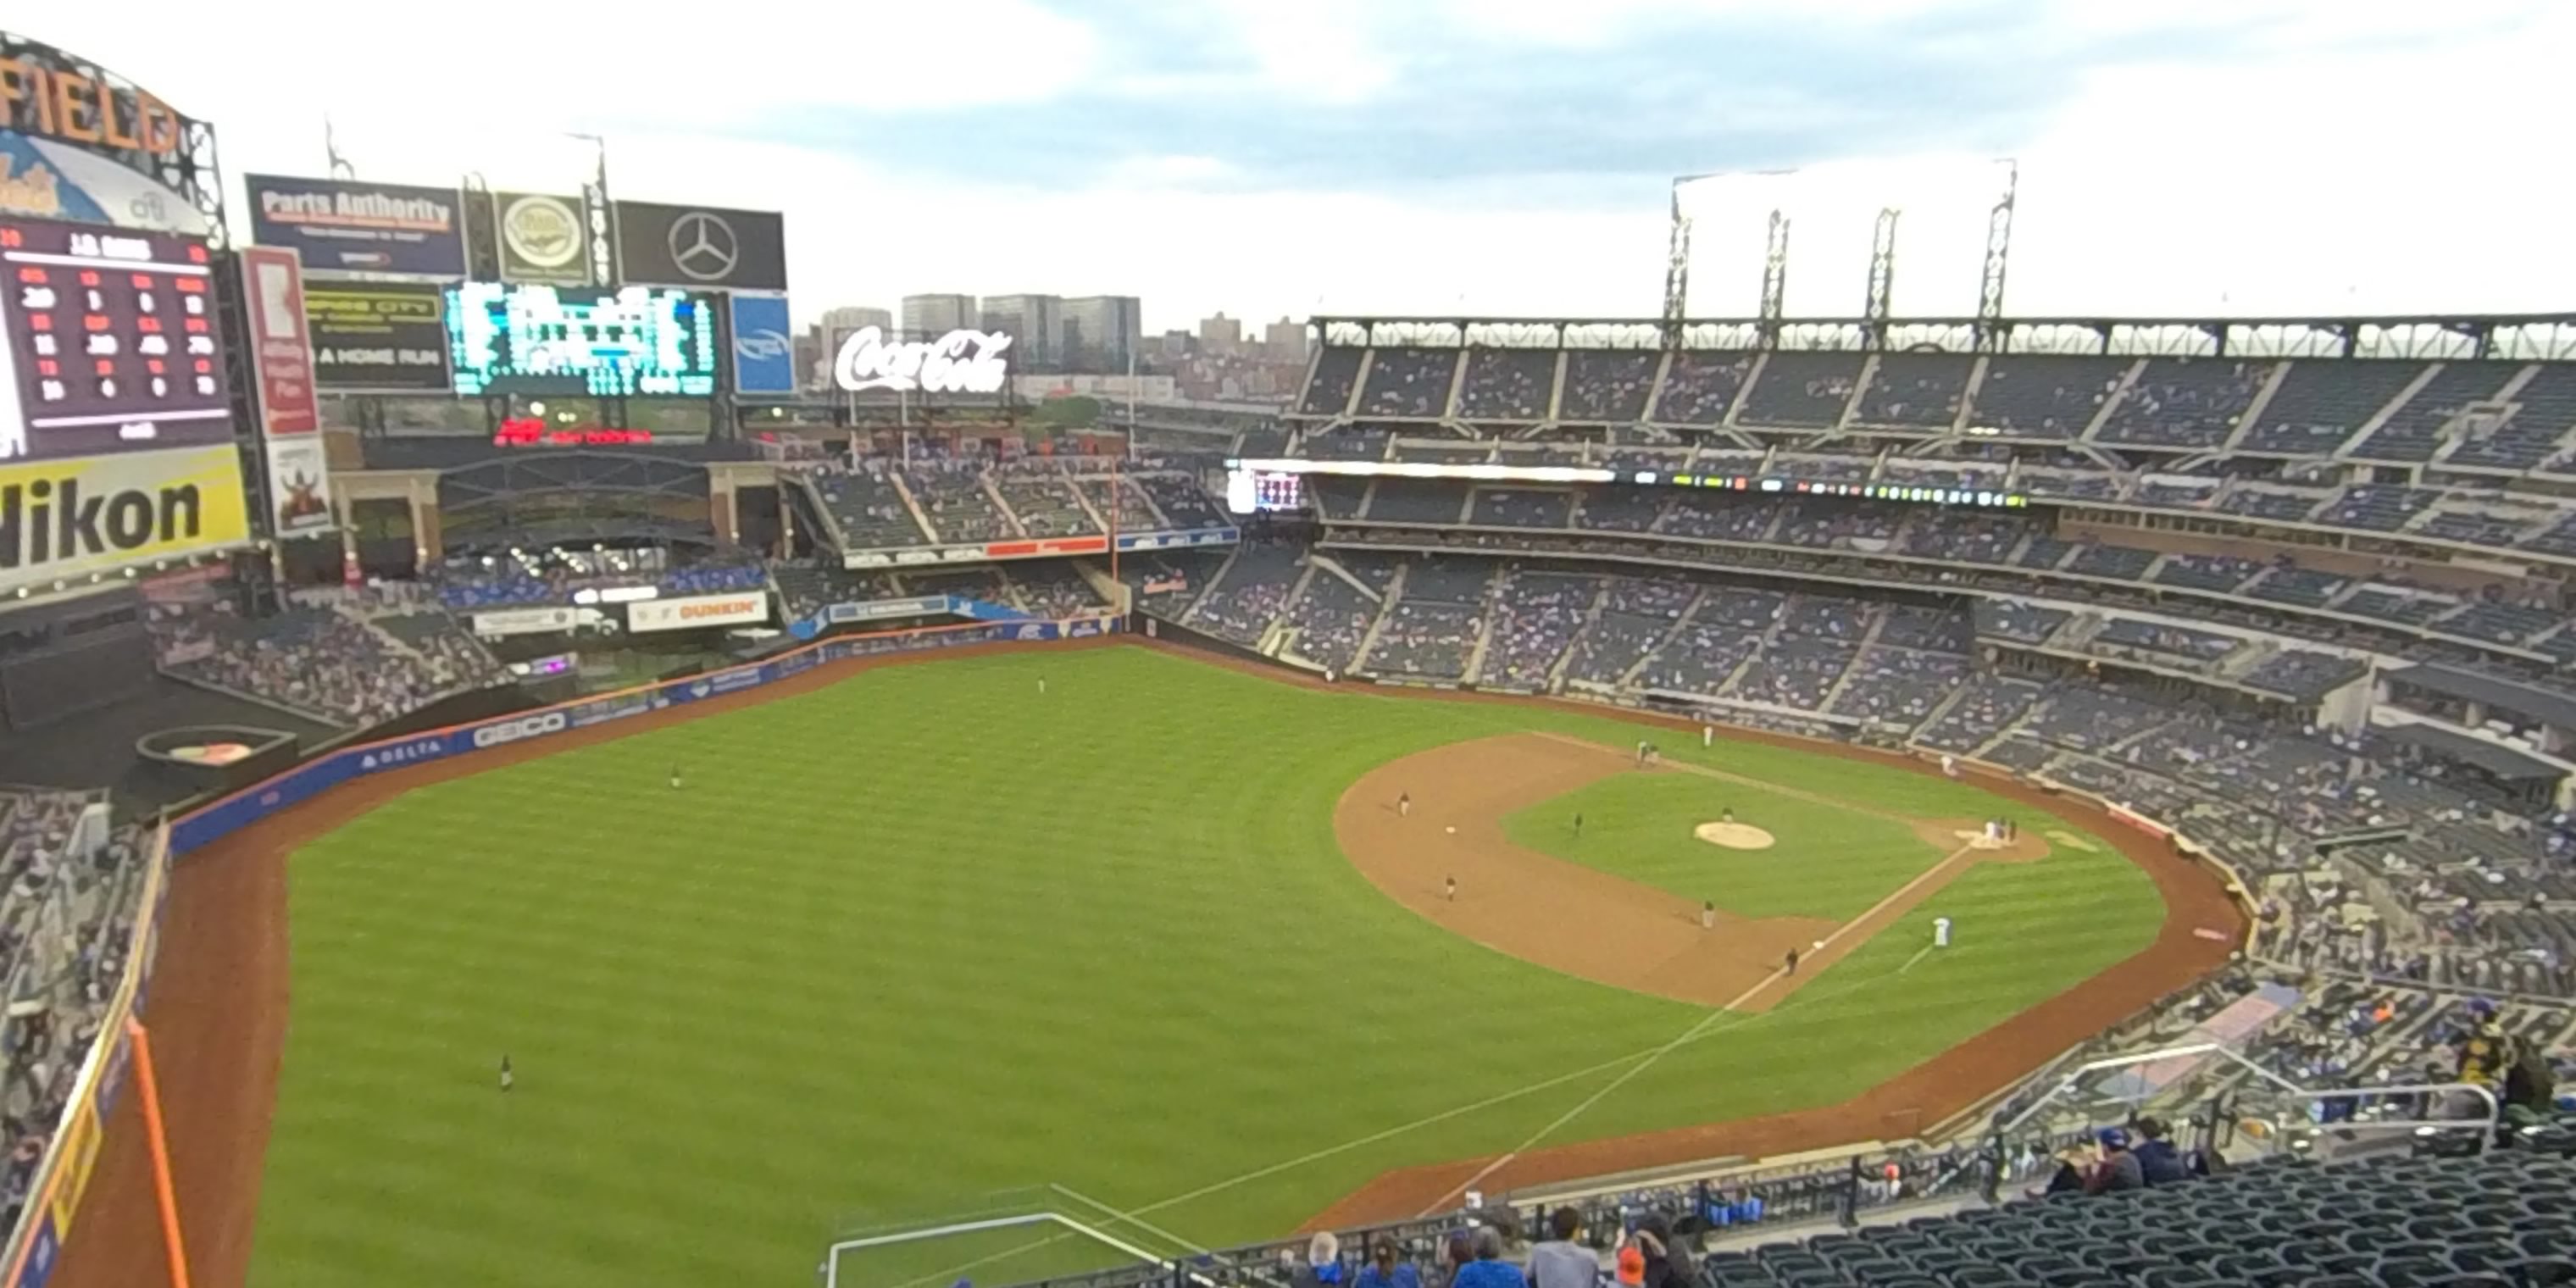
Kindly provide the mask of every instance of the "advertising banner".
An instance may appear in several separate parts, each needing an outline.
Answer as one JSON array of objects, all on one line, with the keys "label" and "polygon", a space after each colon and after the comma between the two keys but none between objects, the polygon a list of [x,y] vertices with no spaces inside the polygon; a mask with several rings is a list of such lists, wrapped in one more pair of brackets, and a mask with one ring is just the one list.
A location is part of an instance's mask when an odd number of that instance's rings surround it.
[{"label": "advertising banner", "polygon": [[0,348],[0,458],[89,456],[232,441],[232,413],[216,311],[211,248],[201,239],[49,221],[0,219],[0,265],[10,286],[0,300],[7,340]]},{"label": "advertising banner", "polygon": [[793,395],[797,388],[789,304],[784,296],[732,295],[729,301],[736,392],[748,395]]},{"label": "advertising banner", "polygon": [[830,605],[826,611],[826,618],[830,623],[839,624],[912,616],[920,616],[952,612],[952,599],[948,596],[941,595],[861,603],[843,603]]},{"label": "advertising banner", "polygon": [[249,541],[250,533],[237,452],[229,445],[0,466],[0,591],[109,572],[130,564],[226,548]]},{"label": "advertising banner", "polygon": [[307,284],[304,292],[309,340],[314,353],[316,386],[336,391],[402,393],[448,391],[451,385],[444,291],[435,285],[386,284],[363,286]]},{"label": "advertising banner", "polygon": [[628,632],[639,633],[766,622],[769,615],[767,592],[755,591],[736,594],[672,598],[642,601],[628,605]]},{"label": "advertising banner", "polygon": [[466,263],[460,193],[455,189],[254,174],[245,176],[254,240],[262,245],[287,249],[309,272],[402,275],[453,279],[465,276]]},{"label": "advertising banner", "polygon": [[16,131],[0,129],[0,214],[163,232],[202,238],[212,230],[208,217],[187,197],[150,177],[98,155],[55,140],[33,137]]},{"label": "advertising banner", "polygon": [[293,253],[278,247],[245,247],[239,255],[244,291],[244,306],[261,421],[272,531],[281,538],[319,534],[336,527],[329,491],[327,456],[322,441],[299,262]]},{"label": "advertising banner", "polygon": [[624,282],[694,288],[779,292],[787,289],[782,215],[772,212],[627,201],[615,202],[617,256]]},{"label": "advertising banner", "polygon": [[203,237],[213,231],[206,215],[187,196],[162,182],[166,168],[185,159],[192,133],[211,132],[149,92],[75,54],[12,33],[0,32],[0,213]]},{"label": "advertising banner", "polygon": [[507,282],[564,285],[591,285],[592,279],[587,224],[579,197],[498,192],[492,194],[495,247],[502,278]]},{"label": "advertising banner", "polygon": [[263,432],[268,437],[317,434],[321,426],[311,374],[310,346],[299,263],[294,253],[273,247],[250,246],[239,252],[246,310]]},{"label": "advertising banner", "polygon": [[[525,634],[569,631],[582,624],[581,610],[567,606],[558,606],[477,612],[470,617],[470,629],[477,635],[492,637]],[[599,616],[595,609],[589,613],[594,620]]]}]

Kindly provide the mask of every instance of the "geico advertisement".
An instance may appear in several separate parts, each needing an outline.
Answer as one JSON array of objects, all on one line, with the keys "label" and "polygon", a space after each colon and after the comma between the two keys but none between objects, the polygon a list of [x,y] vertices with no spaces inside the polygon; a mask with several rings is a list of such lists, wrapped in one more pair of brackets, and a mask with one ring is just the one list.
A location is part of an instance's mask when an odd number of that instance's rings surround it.
[{"label": "geico advertisement", "polygon": [[247,511],[235,448],[222,446],[0,466],[0,590],[37,584],[247,541]]},{"label": "geico advertisement", "polygon": [[738,594],[661,599],[636,602],[628,606],[628,632],[649,632],[765,621],[769,615],[765,591]]}]

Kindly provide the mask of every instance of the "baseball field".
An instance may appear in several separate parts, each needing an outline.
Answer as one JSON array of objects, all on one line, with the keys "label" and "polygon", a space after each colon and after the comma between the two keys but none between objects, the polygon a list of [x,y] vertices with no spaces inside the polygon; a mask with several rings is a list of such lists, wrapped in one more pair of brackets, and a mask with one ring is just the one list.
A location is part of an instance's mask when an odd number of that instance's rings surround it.
[{"label": "baseball field", "polygon": [[[1455,1204],[1457,1192],[1721,1155],[1900,1136],[1967,1103],[2221,959],[2233,914],[2208,877],[2100,816],[2015,786],[1956,782],[1892,760],[1641,724],[1558,704],[1421,698],[1289,682],[1134,644],[1104,644],[821,671],[692,718],[656,716],[367,780],[181,861],[153,1004],[185,1219],[203,1283],[305,1286],[806,1284],[836,1233],[975,1212],[1041,1185],[1157,1252],[1276,1236],[1313,1219],[1387,1218]],[[74,1288],[158,1264],[127,1105],[65,1264]],[[906,1248],[870,1262],[872,1281],[1000,1282],[1103,1260],[1103,1251],[1012,1230]],[[1976,839],[1995,817],[2020,825],[2009,845]]]}]

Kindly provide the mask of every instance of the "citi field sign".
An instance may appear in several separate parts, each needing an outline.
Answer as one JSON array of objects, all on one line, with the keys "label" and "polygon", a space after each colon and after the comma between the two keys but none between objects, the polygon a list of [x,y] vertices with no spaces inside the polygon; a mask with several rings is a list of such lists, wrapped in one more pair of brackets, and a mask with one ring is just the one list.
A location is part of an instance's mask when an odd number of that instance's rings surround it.
[{"label": "citi field sign", "polygon": [[834,386],[845,392],[884,390],[900,392],[991,394],[1001,392],[1007,380],[1007,365],[1003,355],[1013,342],[1009,335],[961,329],[951,331],[934,341],[887,343],[880,327],[868,326],[849,334],[834,359]]},{"label": "citi field sign", "polygon": [[12,53],[0,59],[0,128],[90,149],[170,158],[182,151],[182,116],[152,94],[89,74],[77,61],[48,46],[11,38]]}]

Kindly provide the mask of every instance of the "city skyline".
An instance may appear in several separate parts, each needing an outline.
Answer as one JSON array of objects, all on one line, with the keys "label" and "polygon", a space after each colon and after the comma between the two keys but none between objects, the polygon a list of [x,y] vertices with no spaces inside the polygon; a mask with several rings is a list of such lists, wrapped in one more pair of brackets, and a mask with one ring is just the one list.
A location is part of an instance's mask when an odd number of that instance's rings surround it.
[{"label": "city skyline", "polygon": [[[219,129],[224,172],[324,173],[324,117],[362,179],[441,185],[471,171],[498,187],[564,191],[587,177],[597,157],[571,130],[603,136],[617,196],[783,210],[799,325],[828,305],[934,291],[1078,295],[1108,287],[1143,299],[1148,336],[1223,310],[1252,318],[1343,313],[1647,317],[1658,312],[1673,177],[1799,169],[1822,179],[1792,247],[1788,310],[1798,316],[1850,315],[1863,294],[1866,225],[1886,195],[1872,168],[1895,159],[2017,157],[2022,177],[2008,308],[2021,315],[2554,310],[2576,298],[2576,261],[2556,231],[2551,57],[2576,43],[2576,10],[2532,0],[2464,0],[2432,10],[2291,0],[2179,0],[2150,8],[2015,0],[1830,0],[1787,14],[1733,0],[1604,0],[1574,16],[1531,0],[1399,3],[971,0],[971,15],[896,6],[794,12],[691,34],[694,61],[761,71],[716,95],[629,93],[612,69],[660,65],[668,32],[463,0],[446,21],[368,35],[366,14],[298,25],[269,5],[143,6],[60,10],[26,33],[96,59]],[[1712,184],[1695,241],[1693,314],[1752,313],[1762,181]],[[1910,316],[1957,313],[1974,260],[1936,227],[1974,208],[1907,210],[1895,307]],[[585,75],[514,77],[508,95],[387,96],[387,78],[436,87],[492,60],[497,29],[525,48],[583,48]],[[933,71],[963,25],[976,31],[977,76]],[[849,76],[845,51],[860,44],[921,50]],[[232,68],[300,59],[295,95]],[[365,59],[291,34],[305,29],[359,39]]]}]

